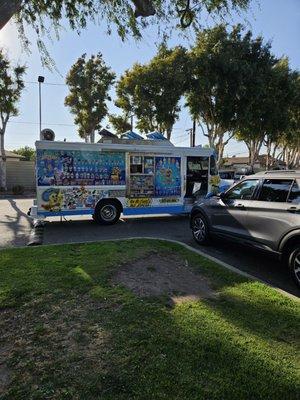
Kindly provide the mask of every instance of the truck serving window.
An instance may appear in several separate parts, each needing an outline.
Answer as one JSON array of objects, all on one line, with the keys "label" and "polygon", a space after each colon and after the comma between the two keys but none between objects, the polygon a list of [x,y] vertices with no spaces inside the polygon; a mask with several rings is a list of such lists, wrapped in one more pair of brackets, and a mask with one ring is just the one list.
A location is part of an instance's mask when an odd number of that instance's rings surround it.
[{"label": "truck serving window", "polygon": [[154,156],[141,156],[131,155],[130,158],[130,176],[129,197],[154,197]]}]

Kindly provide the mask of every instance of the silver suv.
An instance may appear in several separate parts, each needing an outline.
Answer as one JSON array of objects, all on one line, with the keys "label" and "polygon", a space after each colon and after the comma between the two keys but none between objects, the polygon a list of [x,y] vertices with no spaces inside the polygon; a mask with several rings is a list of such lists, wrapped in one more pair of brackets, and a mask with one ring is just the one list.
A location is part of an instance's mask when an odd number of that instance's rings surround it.
[{"label": "silver suv", "polygon": [[296,283],[300,286],[300,170],[295,171],[274,171],[262,172],[245,178],[237,183],[222,194],[196,203],[191,212],[191,228],[195,241],[202,245],[208,243],[210,236],[227,237],[259,249],[268,251],[273,253],[286,263]]}]

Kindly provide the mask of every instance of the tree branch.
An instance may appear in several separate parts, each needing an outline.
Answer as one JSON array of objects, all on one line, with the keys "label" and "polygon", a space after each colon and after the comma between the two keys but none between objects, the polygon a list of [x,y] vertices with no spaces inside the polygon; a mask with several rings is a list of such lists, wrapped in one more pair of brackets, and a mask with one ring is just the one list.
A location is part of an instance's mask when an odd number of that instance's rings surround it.
[{"label": "tree branch", "polygon": [[135,6],[135,17],[147,17],[155,15],[156,11],[151,0],[132,0]]},{"label": "tree branch", "polygon": [[12,18],[14,14],[16,14],[19,10],[21,6],[22,0],[0,0],[0,30],[5,26],[8,21]]}]

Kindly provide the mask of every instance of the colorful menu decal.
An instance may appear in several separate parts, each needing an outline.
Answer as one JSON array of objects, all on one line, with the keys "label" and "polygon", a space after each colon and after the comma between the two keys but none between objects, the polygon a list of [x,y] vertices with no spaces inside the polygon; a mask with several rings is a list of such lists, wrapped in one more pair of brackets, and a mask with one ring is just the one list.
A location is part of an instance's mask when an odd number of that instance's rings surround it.
[{"label": "colorful menu decal", "polygon": [[38,150],[37,154],[36,169],[38,186],[64,186],[121,185],[125,185],[125,154],[120,152],[103,153],[95,151],[66,150]]},{"label": "colorful menu decal", "polygon": [[110,191],[106,191],[99,189],[80,187],[72,187],[58,188],[52,187],[50,188],[40,189],[39,196],[39,203],[41,209],[49,212],[56,212],[64,210],[78,210],[87,208],[89,209],[94,208],[99,200],[103,198],[108,197]]},{"label": "colorful menu decal", "polygon": [[181,160],[180,157],[155,157],[155,165],[156,169],[155,176],[155,196],[160,197],[177,196],[181,196],[181,172],[180,164]]}]

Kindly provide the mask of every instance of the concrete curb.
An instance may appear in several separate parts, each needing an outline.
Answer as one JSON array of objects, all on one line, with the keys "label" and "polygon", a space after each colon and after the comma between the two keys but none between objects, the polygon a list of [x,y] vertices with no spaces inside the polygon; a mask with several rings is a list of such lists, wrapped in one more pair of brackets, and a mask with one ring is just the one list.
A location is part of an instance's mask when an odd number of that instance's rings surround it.
[{"label": "concrete curb", "polygon": [[[118,241],[141,240],[159,240],[163,241],[177,244],[185,248],[190,251],[202,256],[218,264],[232,272],[233,272],[246,278],[251,280],[260,282],[272,288],[281,294],[295,301],[300,302],[300,298],[281,289],[277,287],[272,285],[269,283],[246,272],[240,270],[235,267],[220,260],[216,258],[190,246],[182,242],[175,240],[158,237],[148,237],[131,237],[115,239],[106,239],[99,241],[94,240],[82,242],[69,242],[63,244],[83,244],[90,243],[113,242]],[[62,244],[48,244],[45,246],[58,246]]]}]

